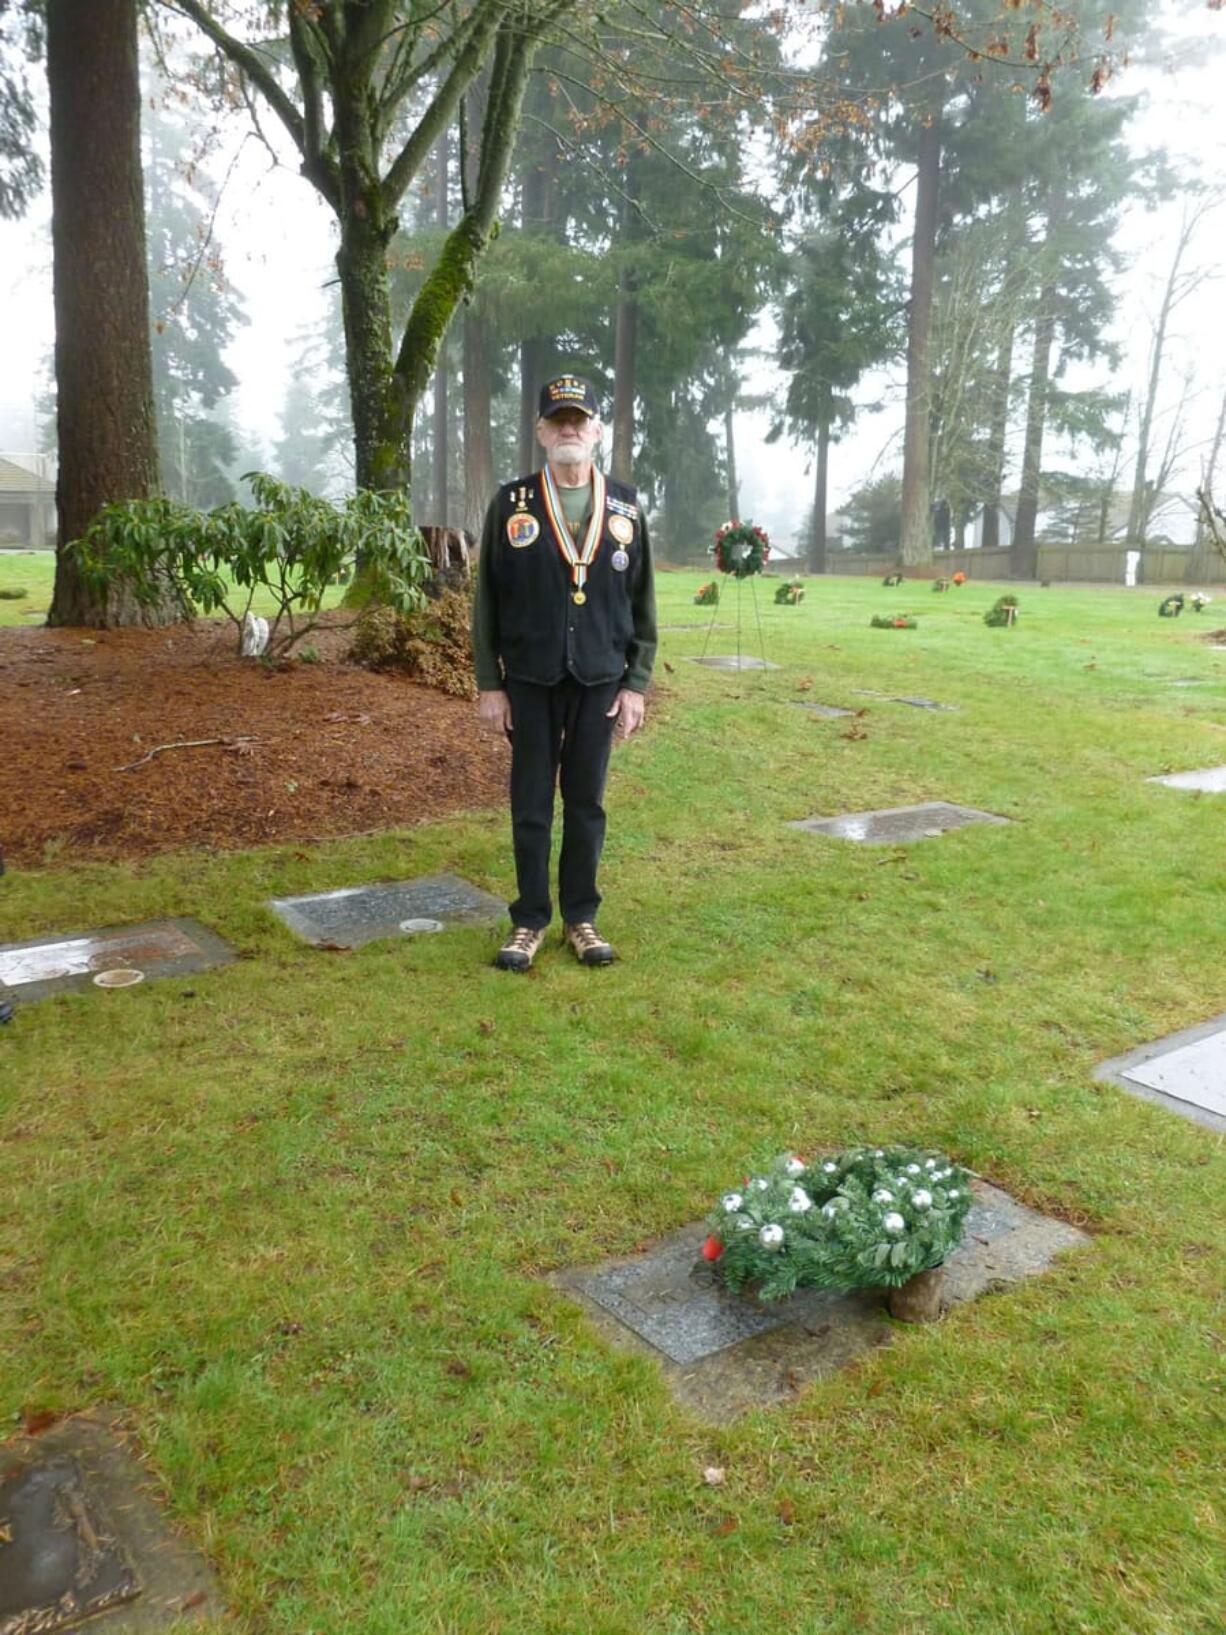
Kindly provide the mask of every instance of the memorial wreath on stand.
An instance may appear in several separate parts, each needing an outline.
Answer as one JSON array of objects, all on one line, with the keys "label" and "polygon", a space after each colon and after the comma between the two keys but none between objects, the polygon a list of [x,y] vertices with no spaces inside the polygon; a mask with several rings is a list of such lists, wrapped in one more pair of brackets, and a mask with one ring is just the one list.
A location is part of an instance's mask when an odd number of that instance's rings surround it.
[{"label": "memorial wreath on stand", "polygon": [[971,1175],[944,1155],[905,1146],[855,1148],[810,1164],[793,1155],[783,1155],[764,1173],[748,1176],[742,1188],[726,1192],[709,1218],[710,1232],[702,1251],[732,1291],[752,1288],[763,1302],[783,1298],[802,1288],[816,1287],[844,1291],[873,1287],[898,1288],[942,1264],[958,1245],[972,1201]]},{"label": "memorial wreath on stand", "polygon": [[764,530],[754,524],[729,521],[718,530],[711,551],[718,569],[721,573],[734,575],[738,579],[748,578],[762,572],[769,555],[769,539]]},{"label": "memorial wreath on stand", "polygon": [[[736,668],[742,668],[742,624],[741,593],[743,582],[749,580],[763,669],[767,668],[764,641],[758,608],[755,579],[762,572],[769,557],[770,545],[766,532],[755,524],[729,521],[718,529],[709,551],[719,572],[734,579],[736,583]],[[714,611],[701,656],[704,660],[715,618]]]}]

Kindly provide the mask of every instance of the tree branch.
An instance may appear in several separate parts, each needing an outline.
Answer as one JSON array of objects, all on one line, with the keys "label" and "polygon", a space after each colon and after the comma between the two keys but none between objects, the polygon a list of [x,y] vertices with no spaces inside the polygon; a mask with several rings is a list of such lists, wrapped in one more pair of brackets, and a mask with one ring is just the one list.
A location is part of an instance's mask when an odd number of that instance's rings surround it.
[{"label": "tree branch", "polygon": [[178,11],[193,21],[214,44],[260,91],[279,118],[302,155],[306,158],[306,140],[304,122],[293,102],[278,82],[274,74],[255,49],[238,40],[224,29],[199,0],[166,0],[169,9]]},{"label": "tree branch", "polygon": [[[488,49],[490,37],[502,26],[509,0],[485,0],[474,7],[464,31],[466,35],[450,72],[386,174],[383,186],[388,207],[394,209],[405,189],[442,133],[450,124],[462,95],[480,70]],[[427,61],[434,64],[455,50],[455,39],[443,41]],[[410,84],[419,76],[415,69]],[[419,64],[418,68],[425,72],[425,64]]]}]

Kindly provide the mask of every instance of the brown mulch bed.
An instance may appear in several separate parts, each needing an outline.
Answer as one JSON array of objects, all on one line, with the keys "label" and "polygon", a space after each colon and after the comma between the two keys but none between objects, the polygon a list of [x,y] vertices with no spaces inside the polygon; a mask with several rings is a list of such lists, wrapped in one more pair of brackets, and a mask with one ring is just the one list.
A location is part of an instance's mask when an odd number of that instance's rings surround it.
[{"label": "brown mulch bed", "polygon": [[[0,699],[4,745],[0,761],[0,845],[9,863],[38,866],[53,841],[56,858],[113,860],[195,845],[232,848],[401,826],[504,801],[509,754],[504,743],[478,731],[473,703],[343,662],[350,634],[324,628],[312,639],[324,662],[271,668],[236,657],[232,627],[202,621],[161,630],[0,629]],[[137,767],[130,764],[160,745],[194,739],[221,739],[208,746],[162,750]]]}]

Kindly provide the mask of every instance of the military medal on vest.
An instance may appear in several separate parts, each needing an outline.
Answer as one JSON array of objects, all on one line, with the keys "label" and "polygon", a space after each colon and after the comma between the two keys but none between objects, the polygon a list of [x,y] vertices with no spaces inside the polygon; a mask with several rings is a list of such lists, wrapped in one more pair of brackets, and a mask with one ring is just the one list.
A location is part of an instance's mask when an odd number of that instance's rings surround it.
[{"label": "military medal on vest", "polygon": [[537,518],[527,511],[527,489],[522,486],[518,489],[517,507],[515,512],[508,520],[506,526],[508,541],[513,548],[524,548],[531,545],[539,536],[540,526]]},{"label": "military medal on vest", "polygon": [[604,474],[594,467],[592,477],[592,510],[581,548],[571,534],[551,470],[547,464],[542,473],[542,493],[545,510],[559,550],[570,567],[573,589],[570,596],[574,604],[582,606],[586,601],[585,587],[588,570],[599,549],[605,518],[606,486]]}]

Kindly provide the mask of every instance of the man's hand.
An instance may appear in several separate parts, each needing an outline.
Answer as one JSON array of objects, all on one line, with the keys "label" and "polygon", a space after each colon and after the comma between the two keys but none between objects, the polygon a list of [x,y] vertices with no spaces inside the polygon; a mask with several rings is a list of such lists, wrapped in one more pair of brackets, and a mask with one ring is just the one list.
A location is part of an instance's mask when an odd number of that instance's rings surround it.
[{"label": "man's hand", "polygon": [[645,711],[645,702],[642,694],[628,689],[621,689],[606,715],[617,718],[615,729],[623,739],[630,737],[642,723]]},{"label": "man's hand", "polygon": [[481,727],[490,731],[500,733],[512,731],[512,719],[509,698],[503,689],[478,691],[478,722]]}]

